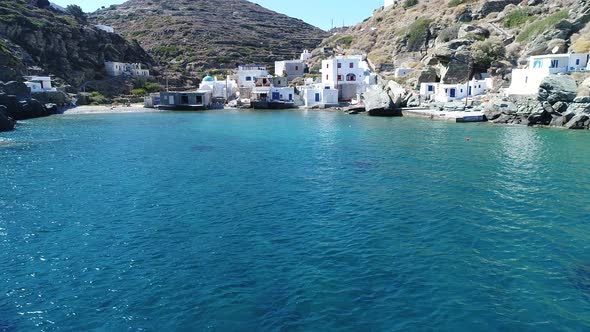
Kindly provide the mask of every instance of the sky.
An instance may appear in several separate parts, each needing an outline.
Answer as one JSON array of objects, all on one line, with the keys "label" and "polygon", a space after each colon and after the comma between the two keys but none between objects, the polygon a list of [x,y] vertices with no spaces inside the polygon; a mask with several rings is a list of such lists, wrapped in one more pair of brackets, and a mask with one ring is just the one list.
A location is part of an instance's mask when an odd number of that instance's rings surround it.
[{"label": "sky", "polygon": [[[328,31],[332,26],[332,21],[335,27],[354,25],[362,21],[366,18],[372,15],[373,10],[383,5],[383,0],[299,0],[295,1],[291,0],[250,0],[274,11],[286,14],[303,20],[308,23]],[[50,0],[63,7],[72,4],[78,4],[85,12],[91,12],[103,6],[108,6],[125,2],[124,0]]]}]

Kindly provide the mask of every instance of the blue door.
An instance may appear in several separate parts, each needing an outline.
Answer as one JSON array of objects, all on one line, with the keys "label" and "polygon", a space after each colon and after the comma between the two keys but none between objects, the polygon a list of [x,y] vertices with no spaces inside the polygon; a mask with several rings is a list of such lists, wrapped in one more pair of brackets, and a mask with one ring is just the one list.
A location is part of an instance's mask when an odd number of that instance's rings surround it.
[{"label": "blue door", "polygon": [[315,95],[315,102],[320,102],[320,95],[321,94],[317,93]]},{"label": "blue door", "polygon": [[470,85],[468,88],[468,95],[471,96],[472,94],[472,88]]},{"label": "blue door", "polygon": [[456,89],[452,88],[450,90],[450,97],[452,98],[456,97]]},{"label": "blue door", "polygon": [[278,92],[273,92],[272,95],[272,100],[279,100],[280,98],[280,93]]}]

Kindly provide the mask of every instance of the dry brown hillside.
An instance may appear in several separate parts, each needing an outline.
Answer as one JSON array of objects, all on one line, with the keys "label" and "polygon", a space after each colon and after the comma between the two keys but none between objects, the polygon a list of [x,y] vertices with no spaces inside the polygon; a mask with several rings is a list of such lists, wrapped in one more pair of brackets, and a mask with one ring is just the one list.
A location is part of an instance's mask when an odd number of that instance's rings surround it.
[{"label": "dry brown hillside", "polygon": [[300,20],[277,13],[245,0],[130,0],[123,4],[98,11],[91,16],[94,22],[110,25],[129,40],[136,40],[153,56],[169,69],[190,76],[201,76],[204,69],[211,73],[221,70],[233,69],[239,63],[257,63],[271,65],[275,60],[298,57],[302,50],[315,48],[329,34]]}]

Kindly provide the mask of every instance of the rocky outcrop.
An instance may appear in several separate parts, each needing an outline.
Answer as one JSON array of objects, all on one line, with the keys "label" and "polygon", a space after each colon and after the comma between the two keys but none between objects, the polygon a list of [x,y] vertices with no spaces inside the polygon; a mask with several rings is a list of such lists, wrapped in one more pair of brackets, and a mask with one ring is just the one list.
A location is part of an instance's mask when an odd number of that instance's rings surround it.
[{"label": "rocky outcrop", "polygon": [[369,115],[376,116],[401,116],[401,108],[406,106],[408,100],[409,94],[401,85],[393,81],[380,81],[379,84],[362,95],[362,99],[366,110]]},{"label": "rocky outcrop", "polygon": [[13,130],[17,120],[22,120],[47,116],[58,113],[56,105],[45,105],[32,98],[29,89],[24,83],[16,82],[12,82],[4,83],[0,82],[0,131]]},{"label": "rocky outcrop", "polygon": [[9,131],[14,129],[16,124],[16,121],[9,116],[6,106],[0,105],[0,132],[5,131]]},{"label": "rocky outcrop", "polygon": [[7,73],[0,79],[19,79],[28,66],[41,68],[43,73],[51,74],[63,79],[71,85],[77,87],[84,81],[105,78],[104,61],[139,62],[149,67],[154,64],[153,59],[135,42],[129,42],[119,35],[98,30],[92,26],[78,23],[74,18],[64,13],[39,8],[28,4],[15,6],[14,1],[0,0],[0,12],[10,12],[0,20],[0,73]]},{"label": "rocky outcrop", "polygon": [[552,105],[558,102],[572,102],[577,94],[577,86],[575,81],[570,75],[551,75],[544,79],[541,84],[539,90],[539,101],[546,101]]},{"label": "rocky outcrop", "polygon": [[477,13],[480,18],[486,17],[488,15],[492,13],[498,12],[502,12],[506,6],[511,5],[515,5],[521,2],[520,0],[494,0],[490,1],[485,1],[482,6],[480,10]]}]

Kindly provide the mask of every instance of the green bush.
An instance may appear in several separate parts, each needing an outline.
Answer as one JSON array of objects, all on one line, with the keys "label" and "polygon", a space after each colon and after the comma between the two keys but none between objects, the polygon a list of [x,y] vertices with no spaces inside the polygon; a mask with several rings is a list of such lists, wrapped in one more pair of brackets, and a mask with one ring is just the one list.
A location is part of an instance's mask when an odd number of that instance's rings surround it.
[{"label": "green bush", "polygon": [[144,90],[150,93],[152,93],[161,91],[161,86],[159,85],[161,84],[148,82],[143,87]]},{"label": "green bush", "polygon": [[523,25],[528,21],[532,19],[529,10],[521,8],[517,8],[519,9],[514,10],[504,17],[503,21],[503,25],[508,28],[515,28]]},{"label": "green bush", "polygon": [[501,40],[494,38],[490,38],[483,41],[479,41],[475,43],[471,46],[471,50],[473,61],[475,66],[481,68],[489,68],[492,63],[500,60],[504,59],[506,54],[506,50]]},{"label": "green bush", "polygon": [[147,93],[145,89],[141,88],[136,88],[138,89],[134,89],[131,91],[132,95],[137,96],[145,96]]},{"label": "green bush", "polygon": [[348,47],[352,44],[353,40],[353,37],[351,36],[344,36],[337,39],[336,43],[343,46]]},{"label": "green bush", "polygon": [[465,3],[469,3],[473,1],[474,0],[452,0],[448,3],[448,7],[452,8]]},{"label": "green bush", "polygon": [[406,9],[410,8],[417,5],[418,4],[418,0],[405,0],[403,6]]},{"label": "green bush", "polygon": [[408,28],[408,32],[406,36],[407,40],[407,46],[408,50],[413,51],[419,51],[422,46],[425,42],[428,34],[428,30],[432,20],[427,18],[420,18],[413,22]]},{"label": "green bush", "polygon": [[102,105],[110,103],[110,99],[106,98],[105,96],[100,93],[96,91],[93,91],[88,98],[90,104],[95,105]]},{"label": "green bush", "polygon": [[518,42],[524,42],[532,40],[545,31],[552,28],[560,21],[569,17],[569,14],[567,10],[563,10],[541,20],[537,20],[527,25],[518,36],[516,40]]}]

